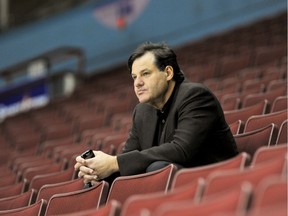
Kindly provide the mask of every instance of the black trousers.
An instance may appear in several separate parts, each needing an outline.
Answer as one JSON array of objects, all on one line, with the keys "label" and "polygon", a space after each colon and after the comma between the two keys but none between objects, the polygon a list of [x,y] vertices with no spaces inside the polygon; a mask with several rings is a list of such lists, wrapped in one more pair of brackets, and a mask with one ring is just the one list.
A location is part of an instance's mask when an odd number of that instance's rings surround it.
[{"label": "black trousers", "polygon": [[[170,164],[171,164],[171,162],[163,161],[158,161],[154,162],[150,165],[147,167],[146,172],[150,172],[158,170],[165,167]],[[180,169],[184,167],[178,164],[172,163],[179,169]]]}]

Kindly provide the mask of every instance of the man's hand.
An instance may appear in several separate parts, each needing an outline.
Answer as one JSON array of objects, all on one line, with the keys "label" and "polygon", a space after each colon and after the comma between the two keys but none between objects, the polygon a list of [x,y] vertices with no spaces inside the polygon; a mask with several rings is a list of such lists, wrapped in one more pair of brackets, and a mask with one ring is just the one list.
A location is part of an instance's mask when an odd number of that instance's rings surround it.
[{"label": "man's hand", "polygon": [[117,158],[118,157],[109,155],[101,151],[93,151],[95,157],[86,160],[79,156],[76,159],[76,163],[74,167],[77,171],[79,168],[79,171],[78,176],[84,178],[84,182],[89,182],[103,179],[118,171],[119,171],[118,162],[117,163]]}]

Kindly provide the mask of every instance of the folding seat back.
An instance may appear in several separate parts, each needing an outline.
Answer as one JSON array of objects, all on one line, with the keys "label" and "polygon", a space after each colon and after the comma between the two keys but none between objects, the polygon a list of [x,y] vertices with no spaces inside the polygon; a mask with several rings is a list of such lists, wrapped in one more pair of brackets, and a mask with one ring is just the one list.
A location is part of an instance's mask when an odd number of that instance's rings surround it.
[{"label": "folding seat back", "polygon": [[241,88],[241,84],[238,79],[234,77],[232,78],[229,77],[229,78],[224,79],[222,83],[221,82],[222,86],[221,90],[222,94],[239,93]]},{"label": "folding seat back", "polygon": [[285,96],[279,96],[275,99],[273,103],[272,104],[270,113],[271,112],[277,112],[282,110],[286,110],[287,112],[288,108],[287,106],[288,104],[288,97],[287,95]]},{"label": "folding seat back", "polygon": [[[251,94],[251,92],[245,92],[245,86],[247,90],[251,88],[251,89],[256,88],[254,89],[261,87],[261,91],[256,92],[258,91],[253,92],[253,94],[267,92],[267,87],[271,81],[275,81],[279,79],[280,77],[280,73],[275,73],[269,72],[271,73],[264,74],[259,78],[258,79],[250,80],[243,84],[243,88],[244,92],[247,94]],[[252,86],[254,85],[255,87]],[[244,84],[246,84],[246,86],[245,85]]]},{"label": "folding seat back", "polygon": [[29,186],[30,190],[32,188],[38,191],[42,186],[46,184],[50,184],[62,182],[72,180],[74,169],[70,168],[68,170],[62,171],[45,174],[39,175],[34,176],[31,181]]},{"label": "folding seat back", "polygon": [[[286,216],[287,214],[287,205],[279,204],[278,205],[274,205],[272,206],[259,208],[253,209],[249,209],[247,213],[245,214],[248,216],[269,216],[273,215],[282,216]],[[233,216],[238,216],[238,215],[230,215]],[[239,216],[241,216],[244,214],[240,214]],[[225,215],[220,215],[223,216]]]},{"label": "folding seat back", "polygon": [[104,181],[102,181],[97,184],[89,188],[71,192],[59,194],[56,194],[51,197],[47,205],[47,207],[45,215],[47,216],[51,215],[66,214],[75,212],[85,210],[92,208],[98,208],[105,203],[107,197],[108,191],[108,183]]},{"label": "folding seat back", "polygon": [[68,159],[73,155],[78,153],[79,155],[88,149],[89,149],[92,147],[88,145],[78,145],[74,144],[76,145],[71,146],[70,145],[68,149],[65,145],[63,148],[55,149],[54,156],[55,161],[62,162],[64,158],[68,158]]},{"label": "folding seat back", "polygon": [[235,110],[240,109],[243,97],[242,93],[229,93],[231,94],[227,94],[223,95],[220,102],[223,109],[225,111]]},{"label": "folding seat back", "polygon": [[129,176],[121,176],[116,178],[112,184],[108,195],[107,202],[113,199],[117,200],[121,203],[124,203],[127,198],[132,195],[148,193],[160,191],[167,192],[170,186],[171,181],[176,171],[176,165],[171,164],[163,168],[155,171],[142,174],[135,175]]},{"label": "folding seat back", "polygon": [[13,167],[15,163],[15,161],[19,158],[24,158],[22,157],[28,158],[26,157],[33,158],[34,158],[36,154],[36,150],[32,150],[28,149],[26,150],[21,152],[13,151],[12,153],[10,149],[10,155],[8,163],[8,167],[11,167],[13,170]]},{"label": "folding seat back", "polygon": [[17,177],[16,175],[12,173],[12,174],[9,175],[4,177],[1,177],[0,186],[1,187],[9,186],[17,183]]},{"label": "folding seat back", "polygon": [[101,151],[102,151],[109,154],[114,155],[116,154],[116,151],[119,145],[125,141],[127,140],[127,134],[120,133],[115,135],[107,136],[107,137],[103,139],[102,144]]},{"label": "folding seat back", "polygon": [[38,201],[41,199],[47,200],[48,201],[54,194],[71,192],[74,191],[81,190],[83,187],[84,186],[83,179],[75,179],[77,180],[73,180],[57,183],[51,184],[47,184],[41,187],[38,193],[37,198],[36,200]]},{"label": "folding seat back", "polygon": [[271,123],[273,124],[268,125],[265,127],[252,131],[245,133],[234,135],[234,138],[236,142],[237,147],[240,153],[241,152],[246,152],[252,156],[253,158],[255,151],[256,153],[257,149],[263,146],[270,146],[275,144],[278,132],[278,128],[275,124]]},{"label": "folding seat back", "polygon": [[27,206],[34,203],[35,202],[36,194],[37,194],[36,190],[33,189],[19,195],[14,196],[0,199],[0,211],[3,210],[13,209]]},{"label": "folding seat back", "polygon": [[27,183],[23,181],[19,183],[6,186],[0,188],[0,199],[3,198],[11,196],[18,195],[23,192],[25,191],[27,184]]},{"label": "folding seat back", "polygon": [[[258,78],[256,79],[247,79],[243,81],[242,89],[241,93],[245,96],[249,95],[250,94],[254,94],[263,93],[265,89],[265,84],[261,81],[262,80]],[[244,100],[244,97],[243,98]]]},{"label": "folding seat back", "polygon": [[[221,100],[221,104],[222,108],[224,111],[237,110],[240,108],[241,104],[241,99],[238,93],[236,94],[230,94],[229,93],[230,97],[227,97],[227,95],[224,95]],[[232,96],[233,95],[235,96]]]},{"label": "folding seat back", "polygon": [[282,145],[271,146],[267,147],[267,146],[260,147],[255,153],[253,158],[252,159],[251,166],[254,166],[260,163],[266,162],[270,160],[272,160],[278,157],[286,158],[285,157],[288,152],[288,145],[286,144],[280,144]]},{"label": "folding seat back", "polygon": [[282,86],[284,87],[280,87],[272,91],[256,94],[251,94],[246,96],[243,100],[243,107],[248,107],[256,104],[264,100],[268,100],[272,105],[274,101],[278,96],[282,96],[286,95],[287,91],[287,86]]},{"label": "folding seat back", "polygon": [[11,145],[5,142],[8,142],[4,140],[4,142],[2,139],[0,134],[0,146],[1,150],[0,155],[0,178],[12,173],[12,171],[10,167],[9,166],[9,162],[10,158],[13,153],[14,152],[10,152],[9,146]]},{"label": "folding seat back", "polygon": [[288,143],[287,130],[288,119],[284,121],[283,121],[281,125],[280,126],[279,131],[277,137],[276,144],[282,144],[286,143],[286,144]]},{"label": "folding seat back", "polygon": [[287,119],[287,111],[285,110],[277,112],[260,115],[254,115],[248,118],[244,128],[244,132],[247,132],[252,131],[257,129],[262,128],[272,123],[276,124],[279,128],[283,121]]},{"label": "folding seat back", "polygon": [[44,200],[39,200],[39,201],[31,205],[19,208],[18,208],[7,210],[0,211],[0,215],[18,216],[44,216],[45,211],[47,204],[48,203]]},{"label": "folding seat back", "polygon": [[52,164],[40,166],[29,168],[23,173],[23,178],[30,182],[34,176],[46,173],[51,173],[56,172],[62,170],[63,166],[62,164],[58,163],[59,164],[53,163],[55,164]]},{"label": "folding seat back", "polygon": [[242,171],[232,170],[222,171],[216,172],[209,176],[207,180],[207,184],[204,191],[203,197],[218,193],[218,192],[222,192],[228,189],[239,185],[246,181],[252,184],[253,187],[255,187],[266,177],[274,175],[283,176],[285,172],[287,165],[287,158],[277,158],[272,161],[272,160],[244,170]]},{"label": "folding seat back", "polygon": [[109,135],[113,134],[113,128],[112,128],[109,126],[105,127],[97,128],[93,129],[85,130],[81,133],[79,140],[80,138],[80,142],[87,145],[88,144],[90,144],[91,140],[94,135],[98,135],[102,134],[102,138],[103,136],[104,138]]},{"label": "folding seat back", "polygon": [[287,179],[273,176],[270,177],[266,178],[258,185],[258,186],[255,190],[252,201],[251,205],[246,214],[248,216],[256,216],[283,215],[287,215]]},{"label": "folding seat back", "polygon": [[[287,85],[287,79],[283,79],[284,76],[282,75],[281,71],[274,71],[276,72],[271,72],[278,75],[278,80],[277,78],[273,80],[271,78],[271,80],[268,84],[266,90],[267,92],[275,90],[282,87],[283,85]],[[287,104],[286,107],[287,109]],[[285,96],[283,97],[285,98]],[[287,100],[286,98],[286,102]],[[287,96],[286,97],[287,98]]]},{"label": "folding seat back", "polygon": [[239,120],[233,123],[229,124],[230,129],[232,134],[235,135],[242,133],[244,128],[244,122],[241,120]]},{"label": "folding seat back", "polygon": [[153,215],[158,216],[174,216],[179,215],[183,216],[198,215],[208,216],[220,213],[227,212],[232,212],[234,216],[238,213],[243,213],[247,207],[249,200],[251,196],[251,186],[247,183],[244,184],[226,191],[225,195],[221,193],[217,195],[211,196],[201,203],[197,204],[198,205],[193,205],[190,200],[184,201],[168,202],[162,205],[157,209]]},{"label": "folding seat back", "polygon": [[109,136],[119,134],[116,132],[115,134],[115,131],[105,131],[103,132],[94,134],[91,138],[90,141],[91,146],[95,146],[94,147],[93,149],[97,150],[101,150],[103,141],[105,138]]},{"label": "folding seat back", "polygon": [[264,100],[264,101],[255,105],[248,107],[239,109],[239,110],[224,111],[225,118],[227,123],[230,124],[235,122],[239,120],[241,120],[245,123],[250,116],[255,115],[265,114],[267,111],[268,106],[269,108],[269,102],[266,100]]},{"label": "folding seat back", "polygon": [[40,153],[48,158],[52,158],[52,153],[54,149],[55,148],[61,146],[66,146],[67,148],[68,144],[70,148],[71,143],[75,142],[74,141],[74,137],[72,136],[67,136],[65,137],[53,140],[48,140],[44,142],[43,143],[41,147],[42,148],[39,148]]},{"label": "folding seat back", "polygon": [[52,160],[44,159],[37,159],[37,160],[29,162],[23,163],[22,164],[18,166],[17,175],[17,180],[18,182],[22,180],[24,173],[28,172],[30,172],[26,170],[33,170],[33,168],[37,169],[37,167],[48,165],[52,165],[53,163],[53,161]]},{"label": "folding seat back", "polygon": [[243,152],[232,158],[225,161],[220,162],[208,165],[192,168],[184,168],[177,171],[173,179],[172,185],[172,189],[178,188],[184,186],[182,185],[187,185],[191,184],[199,178],[206,178],[212,173],[216,171],[222,170],[235,169],[241,170],[245,168],[245,167],[250,161],[250,155],[244,152]]},{"label": "folding seat back", "polygon": [[205,186],[205,179],[199,178],[196,182],[196,180],[187,185],[177,188],[172,191],[168,191],[168,193],[158,192],[146,194],[134,195],[130,196],[124,203],[122,208],[121,215],[130,216],[140,216],[143,209],[148,209],[152,215],[159,206],[168,202],[181,201],[186,201],[190,200],[192,204],[195,203],[199,200]]},{"label": "folding seat back", "polygon": [[61,216],[97,216],[119,216],[121,212],[121,204],[115,200],[111,200],[110,202],[105,205],[100,207],[101,208],[94,208],[86,210],[80,211],[78,211],[74,213],[65,214],[61,214]]},{"label": "folding seat back", "polygon": [[261,208],[269,206],[277,205],[281,204],[287,207],[287,180],[284,178],[271,176],[271,177],[266,178],[262,181],[259,184],[254,193],[254,198],[252,201],[251,208]]},{"label": "folding seat back", "polygon": [[24,164],[35,161],[42,161],[48,158],[45,158],[47,157],[41,155],[41,156],[30,155],[28,156],[25,155],[21,156],[19,154],[19,156],[14,159],[16,160],[13,160],[13,170],[16,174],[18,170],[21,165],[23,166]]}]

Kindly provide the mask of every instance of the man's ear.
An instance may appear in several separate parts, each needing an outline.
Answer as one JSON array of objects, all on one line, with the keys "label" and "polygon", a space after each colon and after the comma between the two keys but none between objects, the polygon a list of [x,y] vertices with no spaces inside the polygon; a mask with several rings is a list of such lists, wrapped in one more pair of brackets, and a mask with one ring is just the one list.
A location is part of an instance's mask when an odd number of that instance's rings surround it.
[{"label": "man's ear", "polygon": [[174,75],[174,71],[172,66],[168,65],[167,67],[166,65],[165,72],[167,77],[166,80],[168,81],[172,80]]}]

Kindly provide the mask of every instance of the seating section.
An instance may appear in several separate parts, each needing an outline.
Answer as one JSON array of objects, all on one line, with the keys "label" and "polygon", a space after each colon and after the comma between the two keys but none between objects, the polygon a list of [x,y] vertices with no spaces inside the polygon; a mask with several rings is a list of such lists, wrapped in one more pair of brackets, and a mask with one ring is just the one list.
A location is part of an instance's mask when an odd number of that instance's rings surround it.
[{"label": "seating section", "polygon": [[198,41],[191,42],[175,49],[181,66],[187,78],[194,82],[202,83],[212,90],[222,106],[225,118],[235,139],[239,151],[238,155],[225,161],[198,167],[178,169],[172,164],[157,171],[137,175],[117,177],[110,185],[105,180],[87,189],[83,189],[83,180],[77,178],[77,173],[74,169],[75,158],[87,149],[101,150],[112,155],[121,154],[132,123],[132,114],[137,101],[131,87],[132,83],[125,67],[121,66],[82,81],[70,97],[55,99],[44,107],[26,111],[10,117],[0,123],[0,215],[84,215],[122,216],[153,215],[157,216],[186,215],[223,215],[246,216],[287,215],[287,169],[288,165],[287,114],[287,12]]}]

